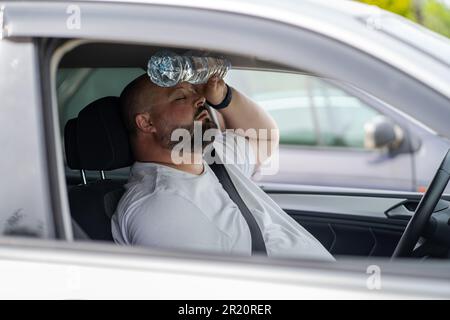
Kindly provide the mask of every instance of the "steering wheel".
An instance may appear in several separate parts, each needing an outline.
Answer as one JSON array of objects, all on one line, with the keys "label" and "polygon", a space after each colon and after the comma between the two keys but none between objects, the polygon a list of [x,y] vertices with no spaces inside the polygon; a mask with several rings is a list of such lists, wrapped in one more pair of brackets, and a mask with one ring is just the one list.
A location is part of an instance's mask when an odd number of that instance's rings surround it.
[{"label": "steering wheel", "polygon": [[450,151],[449,149],[443,160],[427,190],[420,201],[399,242],[391,258],[406,257],[411,256],[416,244],[423,233],[432,214],[445,189],[450,178]]}]

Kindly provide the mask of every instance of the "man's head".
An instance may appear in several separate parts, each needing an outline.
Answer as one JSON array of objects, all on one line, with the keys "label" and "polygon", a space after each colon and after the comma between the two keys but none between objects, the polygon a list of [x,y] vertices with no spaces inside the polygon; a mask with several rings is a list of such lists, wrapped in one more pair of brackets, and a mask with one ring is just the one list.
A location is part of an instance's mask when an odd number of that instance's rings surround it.
[{"label": "man's head", "polygon": [[[134,143],[137,141],[145,142],[147,148],[149,145],[171,150],[178,142],[171,139],[172,132],[177,129],[185,129],[189,131],[192,137],[194,130],[194,121],[202,121],[202,134],[205,130],[216,127],[215,123],[211,120],[207,109],[205,105],[205,99],[202,85],[195,85],[185,82],[181,83],[176,86],[167,88],[160,87],[151,82],[146,74],[140,76],[127,85],[120,96],[123,120],[130,136],[134,148],[139,148],[139,143]],[[190,141],[194,141],[193,136]]]}]

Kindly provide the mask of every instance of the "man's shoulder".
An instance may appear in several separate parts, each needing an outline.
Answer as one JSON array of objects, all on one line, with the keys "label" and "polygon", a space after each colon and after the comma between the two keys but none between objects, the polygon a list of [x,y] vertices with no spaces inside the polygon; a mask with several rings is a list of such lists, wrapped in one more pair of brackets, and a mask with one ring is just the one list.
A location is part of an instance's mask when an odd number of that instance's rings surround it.
[{"label": "man's shoulder", "polygon": [[128,180],[125,186],[126,192],[124,193],[131,196],[134,198],[140,198],[143,196],[155,196],[156,199],[158,195],[170,192],[175,193],[180,190],[179,185],[179,179],[176,177],[166,173],[157,165],[153,165],[150,163],[140,163],[136,162],[133,166]]},{"label": "man's shoulder", "polygon": [[128,207],[134,207],[138,208],[145,207],[151,208],[158,207],[162,208],[167,207],[195,205],[189,198],[187,195],[183,194],[182,190],[176,189],[175,186],[175,182],[169,184],[164,186],[160,186],[155,189],[150,193],[145,193],[145,192],[141,195],[137,195],[135,194],[131,195],[134,191],[130,190],[130,195],[134,198],[133,200],[134,204]]},{"label": "man's shoulder", "polygon": [[[136,205],[128,207],[124,215],[123,223],[130,237],[135,242],[139,234],[151,233],[153,236],[158,235],[158,241],[165,237],[164,233],[175,234],[184,230],[191,230],[188,232],[194,232],[198,227],[208,233],[215,232],[217,228],[214,224],[196,203],[179,193],[168,190],[158,190]],[[148,236],[143,237],[148,239]]]}]

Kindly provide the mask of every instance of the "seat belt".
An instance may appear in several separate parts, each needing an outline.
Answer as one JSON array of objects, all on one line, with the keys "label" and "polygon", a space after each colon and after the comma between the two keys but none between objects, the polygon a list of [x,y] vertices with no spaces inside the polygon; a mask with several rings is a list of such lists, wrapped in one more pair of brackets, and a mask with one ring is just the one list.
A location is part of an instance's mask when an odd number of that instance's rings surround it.
[{"label": "seat belt", "polygon": [[261,255],[267,255],[266,247],[264,241],[261,231],[253,215],[248,208],[244,202],[239,194],[226,169],[224,165],[220,163],[214,162],[210,167],[218,179],[224,189],[228,194],[233,202],[237,205],[239,209],[247,223],[250,231],[252,243],[252,254],[257,253]]}]

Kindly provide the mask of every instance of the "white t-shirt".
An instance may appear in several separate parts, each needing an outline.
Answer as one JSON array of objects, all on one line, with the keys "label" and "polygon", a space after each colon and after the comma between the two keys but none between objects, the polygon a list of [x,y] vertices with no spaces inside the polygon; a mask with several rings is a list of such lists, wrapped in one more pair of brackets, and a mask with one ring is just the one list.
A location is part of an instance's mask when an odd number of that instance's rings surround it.
[{"label": "white t-shirt", "polygon": [[[251,238],[248,226],[238,207],[230,198],[209,166],[204,161],[204,170],[202,174],[196,175],[155,163],[134,162],[128,182],[125,186],[126,191],[120,201],[112,220],[112,232],[115,242],[119,244],[147,246],[157,248],[195,251],[195,250],[218,253],[242,255],[251,255]],[[261,231],[266,245],[268,257],[296,257],[334,261],[332,255],[307,231],[287,214],[250,179],[255,169],[254,155],[246,139],[231,133],[217,135],[212,145],[225,166],[238,192],[254,216]],[[231,161],[223,161],[225,154],[227,159],[234,153],[234,164],[226,164]]]}]

